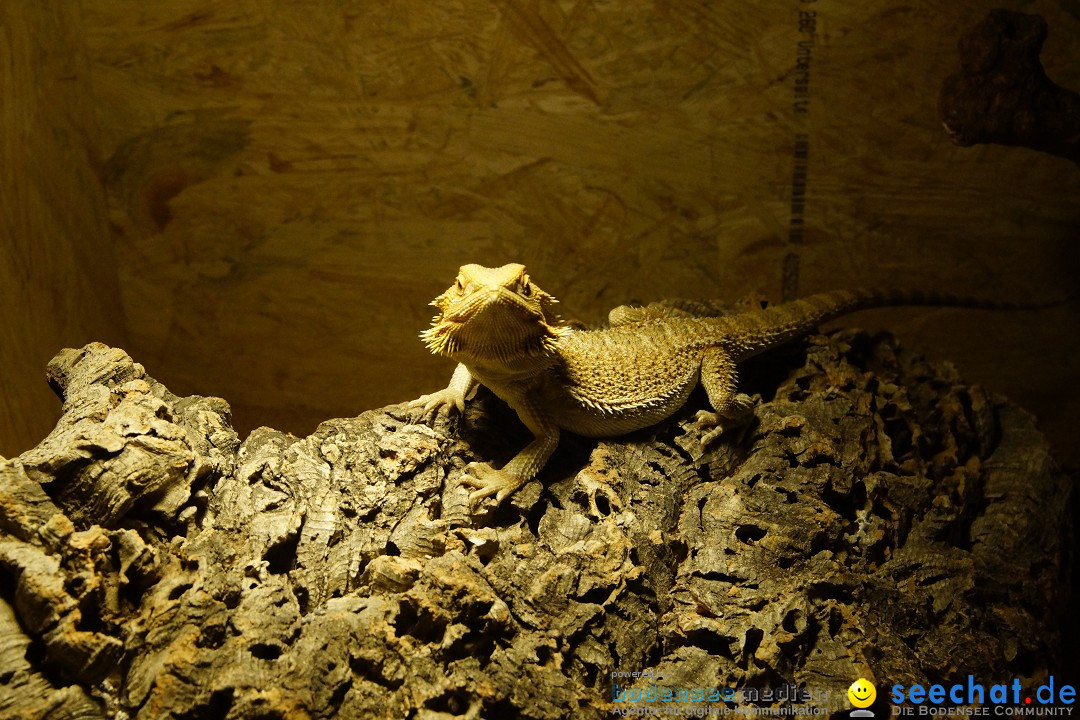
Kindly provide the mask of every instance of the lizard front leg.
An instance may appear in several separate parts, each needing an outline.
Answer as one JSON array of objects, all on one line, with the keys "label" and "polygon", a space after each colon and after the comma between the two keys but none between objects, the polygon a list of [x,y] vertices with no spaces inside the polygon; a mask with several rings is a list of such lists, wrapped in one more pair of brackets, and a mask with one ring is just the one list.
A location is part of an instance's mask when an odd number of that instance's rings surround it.
[{"label": "lizard front leg", "polygon": [[539,404],[526,393],[519,397],[503,397],[517,413],[519,418],[534,435],[534,439],[501,469],[496,469],[485,463],[470,463],[461,479],[466,484],[478,489],[470,495],[470,502],[474,503],[486,497],[494,495],[497,502],[500,502],[537,474],[557,447],[560,434],[558,426],[554,424]]},{"label": "lizard front leg", "polygon": [[455,370],[448,387],[433,393],[424,395],[419,398],[408,403],[408,408],[421,408],[423,415],[426,416],[438,411],[444,407],[455,407],[459,413],[463,412],[465,401],[473,397],[479,384],[464,364],[459,364]]}]

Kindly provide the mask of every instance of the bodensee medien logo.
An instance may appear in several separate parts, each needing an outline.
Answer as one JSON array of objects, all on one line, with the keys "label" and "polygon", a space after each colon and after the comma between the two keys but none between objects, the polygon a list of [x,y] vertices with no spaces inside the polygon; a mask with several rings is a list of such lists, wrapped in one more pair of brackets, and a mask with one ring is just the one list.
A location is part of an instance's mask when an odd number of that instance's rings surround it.
[{"label": "bodensee medien logo", "polygon": [[[1076,696],[1074,686],[1063,684],[1056,688],[1054,676],[1050,676],[1048,683],[1041,685],[1032,693],[1024,692],[1018,679],[1014,679],[1010,684],[996,684],[985,687],[969,674],[966,684],[956,684],[949,686],[937,684],[926,687],[916,684],[907,688],[900,684],[892,685],[890,699],[894,705],[893,715],[1017,715],[1071,715]],[[965,705],[969,707],[936,707],[947,703],[951,705]],[[901,705],[908,702],[915,707]]]}]

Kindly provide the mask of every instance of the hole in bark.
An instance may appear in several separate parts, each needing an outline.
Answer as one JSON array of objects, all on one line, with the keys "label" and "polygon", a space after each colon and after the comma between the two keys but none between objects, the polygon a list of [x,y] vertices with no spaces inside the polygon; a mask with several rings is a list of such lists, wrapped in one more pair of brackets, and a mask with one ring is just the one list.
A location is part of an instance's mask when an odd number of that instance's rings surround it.
[{"label": "hole in bark", "polygon": [[[584,671],[582,682],[587,687],[595,686],[595,684],[599,675],[599,668],[591,663],[581,663]],[[517,715],[513,715],[515,718]]]},{"label": "hole in bark", "polygon": [[830,612],[828,620],[829,635],[832,637],[836,637],[844,623],[844,619],[838,608],[834,607]]},{"label": "hole in bark", "polygon": [[31,665],[35,667],[39,667],[44,663],[46,656],[46,649],[44,643],[38,639],[33,638],[26,648],[24,655],[24,659]]},{"label": "hole in bark", "polygon": [[456,688],[453,690],[449,690],[440,695],[428,698],[423,704],[423,706],[436,712],[446,712],[447,715],[464,715],[469,709],[471,698],[468,692],[461,688]]},{"label": "hole in bark", "polygon": [[553,657],[552,650],[549,646],[543,645],[536,647],[535,653],[537,658],[537,664],[540,666],[544,666],[548,664]]},{"label": "hole in bark", "polygon": [[852,604],[854,600],[850,590],[834,583],[818,582],[811,585],[808,592],[808,597],[813,600],[830,599],[836,600],[844,604]]},{"label": "hole in bark", "polygon": [[892,510],[879,500],[875,500],[872,504],[872,513],[877,516],[887,521],[892,521],[895,516]]},{"label": "hole in bark", "polygon": [[168,595],[168,600],[173,601],[177,600],[182,595],[193,586],[191,583],[183,583],[178,585],[171,590]]},{"label": "hole in bark", "polygon": [[77,575],[69,578],[64,582],[65,589],[69,595],[78,596],[82,595],[82,591],[85,585],[86,579],[81,575]]},{"label": "hole in bark", "polygon": [[826,533],[822,532],[814,535],[810,544],[810,554],[815,555],[831,548],[832,544],[832,538]]},{"label": "hole in bark", "polygon": [[264,660],[275,660],[281,656],[282,650],[279,646],[265,643],[256,643],[248,647],[249,652],[255,657]]},{"label": "hole in bark", "polygon": [[384,554],[388,556],[400,556],[401,554],[400,550],[396,544],[392,541],[388,540],[385,545],[384,550]]},{"label": "hole in bark", "polygon": [[240,591],[234,589],[225,593],[223,597],[223,601],[227,609],[232,610],[239,606],[242,598]]},{"label": "hole in bark", "polygon": [[395,633],[398,637],[406,633],[417,621],[417,613],[415,607],[409,601],[404,601],[400,603],[397,616],[394,621]]},{"label": "hole in bark", "polygon": [[673,566],[681,563],[689,557],[689,547],[684,540],[679,539],[669,542],[668,546],[672,556]]},{"label": "hole in bark", "polygon": [[646,667],[654,668],[659,665],[663,657],[663,646],[658,642],[654,641],[652,645],[649,647],[644,665]]},{"label": "hole in bark", "polygon": [[308,606],[310,601],[310,594],[306,587],[300,586],[296,586],[294,589],[294,594],[297,599],[300,611],[302,615],[307,613]]},{"label": "hole in bark", "polygon": [[489,705],[485,705],[485,711],[482,717],[494,717],[516,718],[522,715],[521,710],[514,705],[511,701],[505,698],[501,698]]},{"label": "hole in bark", "polygon": [[887,403],[879,413],[882,419],[882,427],[891,444],[891,453],[894,459],[900,458],[909,454],[913,447],[913,434],[910,426],[902,412],[895,403]]},{"label": "hole in bark", "polygon": [[935,574],[920,578],[915,582],[917,586],[924,587],[936,584],[948,579],[950,576],[943,573]]},{"label": "hole in bark", "polygon": [[584,603],[601,605],[611,594],[611,590],[607,588],[598,587],[591,589],[579,597],[579,600]]},{"label": "hole in bark", "polygon": [[703,629],[699,629],[686,634],[690,645],[704,650],[710,654],[732,660],[734,659],[731,646],[735,638],[722,635],[712,631]]},{"label": "hole in bark", "polygon": [[445,624],[434,619],[427,610],[419,612],[413,604],[407,601],[400,604],[398,614],[394,622],[396,636],[409,635],[425,643],[441,643],[445,630]]},{"label": "hole in bark", "polygon": [[746,630],[743,651],[744,657],[748,658],[752,657],[760,645],[764,634],[763,630],[756,628]]},{"label": "hole in bark", "polygon": [[542,501],[535,504],[528,512],[526,516],[526,520],[531,534],[535,537],[539,537],[539,525],[547,509],[547,503]]},{"label": "hole in bark", "polygon": [[[862,508],[866,506],[868,498],[866,486],[862,479],[854,483],[850,494],[851,498],[851,503],[854,508]],[[854,511],[848,519],[854,519]]]},{"label": "hole in bark", "polygon": [[767,534],[767,530],[754,525],[741,525],[735,529],[735,536],[745,544],[753,544],[761,540]]},{"label": "hole in bark", "polygon": [[486,668],[495,650],[495,643],[492,637],[475,633],[470,633],[449,644],[439,656],[442,661],[448,664],[467,658],[477,658],[481,668]]},{"label": "hole in bark", "polygon": [[403,684],[402,678],[388,678],[381,675],[377,672],[377,668],[371,664],[371,662],[363,658],[350,656],[349,661],[349,666],[353,674],[381,687],[385,687],[395,690]]},{"label": "hole in bark", "polygon": [[206,703],[198,705],[185,713],[177,716],[180,720],[222,720],[226,718],[234,703],[234,692],[232,688],[216,690],[210,696]]},{"label": "hole in bark", "polygon": [[266,549],[262,557],[267,563],[267,572],[277,575],[288,573],[292,568],[296,558],[296,554],[300,538],[298,531],[289,534]]},{"label": "hole in bark", "polygon": [[850,506],[847,495],[835,490],[832,482],[828,482],[821,492],[821,498],[827,506],[836,511],[843,517],[848,517],[850,513]]},{"label": "hole in bark", "polygon": [[93,595],[83,599],[83,601],[80,605],[80,617],[77,627],[80,631],[95,632],[107,632],[109,628],[104,621],[101,615],[101,608],[97,603],[93,601]]},{"label": "hole in bark", "polygon": [[478,544],[473,547],[471,552],[478,558],[482,565],[487,565],[497,556],[499,548],[499,543],[490,541]]},{"label": "hole in bark", "polygon": [[595,497],[595,502],[598,513],[605,517],[609,516],[611,513],[611,507],[607,497],[599,492]]},{"label": "hole in bark", "polygon": [[222,624],[214,624],[203,627],[195,643],[196,647],[211,649],[217,649],[223,645],[227,635],[225,626]]},{"label": "hole in bark", "polygon": [[794,609],[785,614],[782,624],[782,628],[786,631],[792,633],[800,633],[805,627],[805,622],[801,610]]},{"label": "hole in bark", "polygon": [[[329,709],[336,709],[340,708],[352,686],[352,678],[347,676],[346,680],[337,687],[332,694],[328,706]],[[331,665],[331,670],[336,665]]]},{"label": "hole in bark", "polygon": [[800,465],[804,468],[815,468],[822,465],[829,466],[837,463],[837,459],[832,455],[823,451],[812,451],[805,454],[801,460]]},{"label": "hole in bark", "polygon": [[740,585],[746,581],[746,577],[733,574],[712,571],[701,573],[701,575],[704,579],[734,585]]},{"label": "hole in bark", "polygon": [[787,557],[780,557],[777,562],[778,567],[785,570],[791,568],[794,563],[794,559]]}]

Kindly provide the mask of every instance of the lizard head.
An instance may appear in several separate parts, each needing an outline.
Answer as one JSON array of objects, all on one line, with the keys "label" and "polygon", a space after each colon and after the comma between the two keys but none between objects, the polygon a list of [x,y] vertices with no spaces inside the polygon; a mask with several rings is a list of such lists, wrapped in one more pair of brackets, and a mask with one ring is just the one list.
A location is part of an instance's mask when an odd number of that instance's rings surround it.
[{"label": "lizard head", "polygon": [[549,354],[566,330],[554,310],[557,300],[530,281],[523,265],[509,264],[493,269],[471,263],[461,267],[454,284],[430,303],[438,310],[429,329],[420,335],[432,353],[448,356],[462,361],[473,360],[501,361]]}]

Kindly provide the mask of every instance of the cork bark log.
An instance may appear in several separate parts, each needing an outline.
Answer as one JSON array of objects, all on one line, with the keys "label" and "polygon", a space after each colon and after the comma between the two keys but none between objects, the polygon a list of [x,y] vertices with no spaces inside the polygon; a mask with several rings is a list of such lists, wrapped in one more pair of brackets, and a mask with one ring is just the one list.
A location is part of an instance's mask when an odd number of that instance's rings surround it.
[{"label": "cork bark log", "polygon": [[[0,716],[58,718],[603,717],[629,702],[617,692],[657,687],[764,689],[794,685],[819,694],[818,706],[847,708],[846,687],[857,677],[904,684],[960,678],[1043,680],[1061,660],[1059,629],[1069,572],[1068,489],[1030,415],[943,367],[904,354],[890,337],[843,331],[809,339],[748,364],[743,383],[764,397],[750,423],[702,451],[692,414],[705,403],[697,394],[679,416],[648,431],[600,442],[566,437],[549,468],[500,507],[484,504],[471,516],[458,477],[470,459],[505,461],[528,437],[507,409],[483,391],[461,419],[441,417],[429,426],[398,405],[326,422],[305,439],[262,427],[240,442],[222,399],[174,396],[123,351],[98,344],[59,352],[47,370],[65,410],[54,431],[34,449],[0,465]],[[652,672],[635,680],[612,673]]]},{"label": "cork bark log", "polygon": [[1047,23],[1041,16],[1000,9],[992,10],[983,22],[969,31],[960,40],[961,70],[945,79],[939,98],[939,114],[947,132],[958,145],[968,146],[980,143],[993,143],[1026,147],[1046,152],[1080,163],[1080,94],[1055,84],[1047,75],[1040,60],[1040,54],[1048,33]]}]

